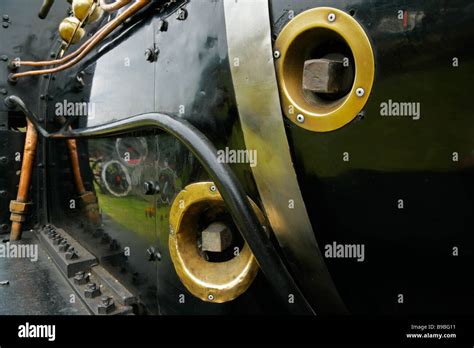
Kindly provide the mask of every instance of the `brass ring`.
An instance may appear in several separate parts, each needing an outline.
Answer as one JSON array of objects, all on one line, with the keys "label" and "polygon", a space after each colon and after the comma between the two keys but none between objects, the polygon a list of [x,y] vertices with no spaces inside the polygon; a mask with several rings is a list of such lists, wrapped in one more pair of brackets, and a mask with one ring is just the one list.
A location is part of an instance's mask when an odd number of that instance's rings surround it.
[{"label": "brass ring", "polygon": [[[233,300],[247,290],[256,276],[259,268],[255,258],[246,242],[238,255],[227,261],[221,262],[208,262],[199,254],[197,246],[197,235],[196,226],[200,215],[206,210],[226,209],[224,201],[213,182],[202,182],[189,185],[179,193],[173,202],[170,212],[170,226],[169,247],[171,258],[178,276],[190,293],[206,302],[221,303]],[[263,214],[253,201],[250,201],[261,223],[265,223]]]},{"label": "brass ring", "polygon": [[[320,7],[303,12],[290,21],[280,34],[275,43],[275,51],[279,52],[280,57],[276,61],[276,67],[283,109],[286,116],[297,125],[311,131],[326,132],[335,130],[345,125],[354,119],[366,104],[373,85],[375,70],[374,54],[369,40],[364,30],[352,16],[338,9],[326,7]],[[322,106],[314,105],[306,100],[301,85],[305,51],[304,46],[307,41],[301,42],[309,32],[316,40],[319,34],[330,32],[343,39],[352,52],[355,68],[353,85],[349,93],[339,100]],[[299,55],[295,60],[295,55]]]}]

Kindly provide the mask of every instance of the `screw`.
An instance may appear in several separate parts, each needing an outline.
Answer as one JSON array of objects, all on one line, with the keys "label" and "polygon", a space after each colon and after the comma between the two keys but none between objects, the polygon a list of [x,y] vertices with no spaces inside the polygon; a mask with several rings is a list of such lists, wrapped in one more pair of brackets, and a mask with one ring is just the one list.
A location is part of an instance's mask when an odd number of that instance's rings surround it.
[{"label": "screw", "polygon": [[69,248],[70,246],[68,242],[67,244],[67,240],[63,240],[59,245],[58,249],[60,253],[61,252],[66,252]]},{"label": "screw", "polygon": [[298,114],[296,118],[299,123],[304,123],[305,119],[304,115],[300,114]]},{"label": "screw", "polygon": [[0,94],[5,95],[8,93],[6,89],[5,88],[1,88],[3,89],[0,89]]},{"label": "screw", "polygon": [[334,22],[336,19],[336,15],[334,13],[330,13],[328,16],[328,21],[330,22]]},{"label": "screw", "polygon": [[217,190],[217,189],[215,185],[213,185],[210,187],[210,191],[212,192],[216,192]]},{"label": "screw", "polygon": [[149,256],[148,259],[149,261],[153,261],[156,260],[156,253],[154,247],[150,247],[146,250]]},{"label": "screw", "polygon": [[168,29],[168,22],[165,20],[161,20],[159,24],[159,31],[164,32],[166,32]]},{"label": "screw", "polygon": [[65,257],[67,260],[71,260],[79,258],[78,254],[73,247],[69,247],[65,255]]},{"label": "screw", "polygon": [[152,62],[154,61],[154,57],[153,50],[151,49],[146,49],[145,53],[145,57],[147,61]]},{"label": "screw", "polygon": [[76,284],[81,285],[88,284],[89,282],[89,275],[84,272],[84,271],[80,271],[76,273],[74,277],[74,281]]},{"label": "screw", "polygon": [[88,283],[87,282],[85,291],[84,293],[86,298],[94,298],[100,295],[100,290],[95,283]]},{"label": "screw", "polygon": [[106,296],[105,296],[101,298],[101,301],[98,306],[98,313],[101,314],[107,314],[111,312],[115,309],[115,306],[113,298]]},{"label": "screw", "polygon": [[4,16],[3,14],[3,20],[5,21],[9,21],[10,18],[9,17],[6,13]]},{"label": "screw", "polygon": [[8,61],[8,56],[4,55],[3,54],[0,58],[2,61]]},{"label": "screw", "polygon": [[211,293],[210,295],[209,293],[208,298],[209,301],[213,301],[214,299],[214,297]]},{"label": "screw", "polygon": [[273,53],[275,59],[279,59],[281,56],[281,54],[279,50],[275,50],[274,53],[274,55]]},{"label": "screw", "polygon": [[357,88],[356,91],[356,95],[359,97],[363,97],[365,93],[365,90],[362,88]]},{"label": "screw", "polygon": [[8,28],[9,27],[9,23],[8,22],[4,22],[3,24],[2,22],[2,27],[4,28]]}]

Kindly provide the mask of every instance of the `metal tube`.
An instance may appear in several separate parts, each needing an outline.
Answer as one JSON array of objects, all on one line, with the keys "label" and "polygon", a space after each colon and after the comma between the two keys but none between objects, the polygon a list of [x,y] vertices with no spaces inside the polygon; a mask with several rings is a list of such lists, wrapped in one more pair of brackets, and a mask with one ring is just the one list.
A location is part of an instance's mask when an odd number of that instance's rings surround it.
[{"label": "metal tube", "polygon": [[112,12],[117,10],[123,7],[132,1],[130,0],[119,0],[115,1],[112,3],[106,3],[105,0],[100,0],[100,6],[104,11],[108,12]]},{"label": "metal tube", "polygon": [[127,19],[134,14],[151,2],[148,0],[142,0],[135,3],[127,9],[105,27],[103,31],[100,31],[90,42],[75,58],[64,64],[54,68],[40,70],[36,70],[25,72],[13,74],[10,75],[10,79],[15,80],[19,78],[28,76],[55,73],[66,69],[73,66],[81,60],[103,39],[114,30]]},{"label": "metal tube", "polygon": [[86,191],[82,178],[81,172],[80,170],[79,159],[77,151],[77,144],[75,139],[68,139],[67,142],[68,149],[72,167],[73,171],[73,174],[77,191],[79,195],[83,195]]},{"label": "metal tube", "polygon": [[[34,159],[36,154],[37,142],[37,132],[33,123],[29,120],[27,120],[27,127],[24,150],[19,184],[16,201],[20,203],[28,203],[28,195],[31,179]],[[13,241],[21,239],[21,234],[22,220],[24,220],[24,213],[17,213],[12,211],[12,217],[11,215],[12,225],[10,236],[10,240]]]},{"label": "metal tube", "polygon": [[109,23],[99,30],[76,50],[60,59],[51,60],[47,61],[19,61],[15,63],[19,66],[32,66],[36,67],[54,65],[62,64],[70,60],[78,55],[87,48],[90,43],[102,32],[112,23]]},{"label": "metal tube", "polygon": [[[233,172],[227,164],[218,162],[217,151],[212,143],[196,128],[185,120],[181,118],[159,113],[151,113],[135,116],[108,124],[89,128],[53,133],[47,132],[39,123],[34,115],[18,96],[8,96],[5,101],[7,105],[19,107],[37,128],[38,132],[44,137],[58,139],[83,138],[100,137],[127,133],[131,131],[144,130],[152,128],[158,128],[176,137],[188,150],[192,152],[212,178],[223,198],[235,222],[238,229],[250,247],[259,264],[262,271],[275,291],[291,313],[300,314],[315,314],[313,310],[301,292],[273,244],[260,224],[243,188]],[[288,299],[290,295],[294,296],[294,303],[289,303]]]},{"label": "metal tube", "polygon": [[49,12],[55,1],[56,0],[44,0],[43,4],[38,15],[40,17],[38,18],[44,19],[46,18]]}]

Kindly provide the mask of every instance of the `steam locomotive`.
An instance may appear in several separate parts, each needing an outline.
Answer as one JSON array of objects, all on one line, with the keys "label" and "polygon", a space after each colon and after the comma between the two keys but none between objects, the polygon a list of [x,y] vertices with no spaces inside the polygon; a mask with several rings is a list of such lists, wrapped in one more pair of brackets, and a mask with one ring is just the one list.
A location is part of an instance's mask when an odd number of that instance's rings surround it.
[{"label": "steam locomotive", "polygon": [[474,200],[474,114],[469,103],[474,72],[474,4],[466,0],[441,1],[323,0],[120,0],[116,1],[92,0],[2,0],[0,4],[0,174],[0,231],[5,251],[25,245],[38,245],[38,261],[8,257],[0,259],[0,293],[0,314],[154,314],[158,315],[227,314],[339,315],[344,314],[471,314],[474,310],[473,284],[469,271],[473,260]]}]

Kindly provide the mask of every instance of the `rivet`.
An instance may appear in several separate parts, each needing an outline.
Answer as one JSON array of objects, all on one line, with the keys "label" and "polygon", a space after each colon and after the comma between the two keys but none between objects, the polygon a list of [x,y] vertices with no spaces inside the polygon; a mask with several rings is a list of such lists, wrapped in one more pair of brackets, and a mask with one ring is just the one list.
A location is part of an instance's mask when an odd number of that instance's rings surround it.
[{"label": "rivet", "polygon": [[362,88],[357,88],[356,91],[356,95],[359,97],[363,97],[365,94],[365,90]]}]

